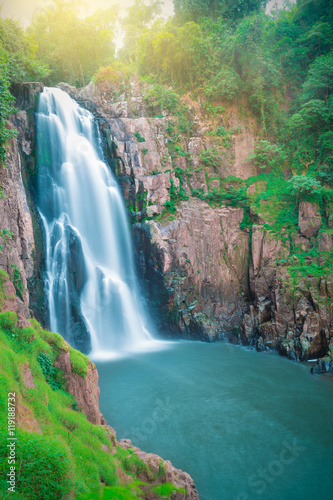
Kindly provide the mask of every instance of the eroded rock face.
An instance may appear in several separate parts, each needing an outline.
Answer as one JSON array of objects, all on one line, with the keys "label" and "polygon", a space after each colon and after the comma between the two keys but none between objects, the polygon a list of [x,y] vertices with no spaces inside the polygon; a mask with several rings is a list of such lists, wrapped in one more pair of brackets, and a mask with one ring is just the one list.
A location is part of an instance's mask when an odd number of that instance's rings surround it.
[{"label": "eroded rock face", "polygon": [[[220,186],[221,179],[231,175],[244,179],[257,174],[255,167],[248,157],[253,149],[256,124],[251,118],[239,117],[237,105],[230,105],[220,122],[207,119],[199,101],[192,101],[187,95],[183,99],[189,108],[193,126],[190,136],[181,137],[181,147],[185,155],[171,155],[169,143],[175,119],[166,111],[151,110],[144,97],[145,89],[135,75],[130,79],[130,90],[116,95],[91,83],[76,94],[78,101],[96,114],[104,140],[106,155],[120,182],[127,206],[132,214],[134,248],[138,271],[155,321],[161,331],[189,338],[199,338],[211,341],[231,332],[233,340],[255,345],[258,350],[274,349],[296,360],[315,359],[326,354],[333,333],[331,299],[333,291],[332,276],[320,279],[308,277],[295,286],[287,264],[291,252],[311,252],[318,234],[318,252],[331,252],[333,241],[330,231],[318,231],[323,223],[318,204],[302,201],[299,206],[299,233],[290,236],[284,231],[274,234],[267,230],[267,211],[264,200],[259,207],[250,206],[250,215],[255,223],[249,231],[239,229],[244,215],[242,210],[229,207],[212,208],[203,201],[190,196],[194,189],[204,194]],[[168,217],[141,222],[147,216],[151,218],[162,213],[164,203],[170,199],[171,190],[181,188],[185,200],[177,204],[176,212]],[[208,132],[217,126],[228,131],[227,148],[213,142]],[[257,182],[248,188],[249,200],[266,189],[266,182]],[[204,157],[213,147],[215,160],[205,163]],[[326,210],[327,225],[332,228],[330,212]],[[74,97],[74,90],[63,88]],[[324,262],[322,255],[318,260],[319,265]],[[241,324],[241,334],[236,331]]]},{"label": "eroded rock face", "polygon": [[[205,193],[220,186],[220,180],[232,174],[244,179],[257,173],[252,162],[247,158],[253,149],[255,124],[250,118],[239,119],[237,106],[230,105],[221,123],[209,123],[199,103],[185,96],[193,124],[191,136],[182,139],[182,150],[187,152],[188,158],[181,155],[171,158],[168,141],[175,120],[165,109],[157,118],[158,112],[150,110],[144,97],[144,89],[135,75],[130,82],[130,90],[119,95],[116,103],[113,94],[92,84],[79,91],[77,98],[90,109],[94,109],[116,172],[123,190],[127,205],[136,223],[133,227],[134,250],[141,280],[156,323],[162,331],[188,338],[200,338],[211,341],[233,331],[233,339],[239,338],[234,329],[241,324],[241,342],[255,344],[258,350],[276,349],[294,359],[312,359],[324,355],[331,337],[332,312],[329,304],[331,292],[331,280],[328,276],[321,284],[308,281],[295,290],[286,263],[292,247],[299,252],[309,252],[313,246],[313,237],[317,234],[322,222],[319,208],[315,203],[301,202],[299,208],[299,221],[300,233],[289,238],[288,233],[272,234],[265,227],[267,222],[264,203],[258,210],[251,207],[250,213],[257,224],[252,226],[251,235],[240,227],[244,215],[242,210],[229,207],[212,208],[203,201],[191,197],[192,189]],[[146,214],[150,217],[161,213],[165,202],[169,200],[172,187],[179,189],[181,176],[183,194],[190,196],[188,200],[177,204],[177,210],[172,217],[139,223]],[[214,144],[208,133],[214,124],[232,131],[227,148]],[[331,251],[333,242],[331,234],[323,231],[320,236],[318,249],[323,252]],[[206,164],[203,169],[203,156],[215,146],[219,161]],[[267,185],[260,181],[248,189],[249,198],[259,190],[264,191]],[[189,160],[191,176],[185,175]],[[142,198],[146,196],[148,207],[143,206]]]},{"label": "eroded rock face", "polygon": [[85,378],[72,371],[70,353],[62,350],[55,363],[56,367],[63,371],[66,382],[66,389],[76,400],[78,409],[83,412],[91,423],[99,425],[101,424],[101,414],[99,408],[99,400],[100,390],[98,386],[98,372],[94,364],[89,361],[87,374]]},{"label": "eroded rock face", "polygon": [[32,221],[23,184],[21,173],[21,161],[19,153],[17,139],[13,138],[8,144],[6,166],[2,165],[0,169],[0,183],[3,193],[0,197],[0,243],[1,247],[0,254],[0,268],[9,274],[11,282],[6,283],[6,302],[2,311],[10,310],[18,313],[20,326],[27,326],[26,319],[29,315],[29,295],[27,289],[27,280],[33,275],[34,263],[33,259],[35,248]]},{"label": "eroded rock face", "polygon": [[[150,296],[156,310],[164,307],[164,312],[170,323],[176,324],[180,332],[186,336],[196,335],[210,341],[232,330],[235,326],[240,325],[244,312],[248,291],[247,268],[249,249],[249,234],[240,230],[239,225],[243,218],[243,210],[230,207],[212,208],[204,201],[193,198],[181,203],[174,220],[162,223],[151,221],[135,226],[133,230],[137,248],[141,243],[141,248],[137,253],[137,258],[142,277],[148,281],[159,268],[164,289],[167,290],[168,299],[160,294],[160,304],[156,303],[156,287],[150,287]],[[152,245],[148,250],[143,238],[148,233]]]},{"label": "eroded rock face", "polygon": [[[272,234],[260,225],[252,227],[252,262],[250,268],[250,284],[254,299],[254,303],[244,318],[242,326],[242,336],[243,342],[255,345],[258,350],[275,349],[294,360],[308,360],[320,358],[327,353],[329,343],[333,335],[333,312],[331,304],[332,290],[332,274],[323,278],[309,277],[303,279],[295,286],[287,267],[287,259],[290,253],[290,240],[282,235]],[[299,251],[308,251],[311,247],[309,239],[305,236],[297,235],[292,242]],[[317,246],[328,252],[331,248],[331,235],[323,232]],[[308,234],[311,238],[314,233]]]},{"label": "eroded rock face", "polygon": [[311,203],[306,201],[302,201],[299,205],[299,225],[301,232],[306,238],[310,238],[316,235],[322,223],[320,212],[319,205],[315,203]]}]

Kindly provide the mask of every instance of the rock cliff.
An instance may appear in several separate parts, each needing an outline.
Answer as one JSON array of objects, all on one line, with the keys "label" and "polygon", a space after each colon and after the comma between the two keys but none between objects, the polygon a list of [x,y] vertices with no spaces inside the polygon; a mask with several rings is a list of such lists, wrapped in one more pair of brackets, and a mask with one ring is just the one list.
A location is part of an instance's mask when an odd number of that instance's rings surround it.
[{"label": "rock cliff", "polygon": [[[161,332],[188,338],[199,338],[209,341],[226,337],[234,341],[255,345],[258,350],[274,349],[295,360],[312,360],[331,354],[333,341],[331,300],[332,274],[328,269],[324,276],[310,270],[300,277],[302,270],[300,262],[312,260],[318,265],[332,250],[332,234],[329,208],[324,214],[315,203],[304,201],[298,207],[298,230],[292,235],[271,230],[271,221],[264,204],[255,204],[256,193],[264,190],[266,185],[256,180],[257,169],[249,157],[253,149],[257,131],[255,119],[246,110],[243,102],[207,114],[201,100],[191,101],[187,95],[181,99],[186,109],[188,123],[183,127],[179,113],[152,102],[149,86],[140,83],[135,74],[122,90],[117,83],[91,83],[80,91],[61,84],[62,88],[93,112],[98,119],[108,159],[121,184],[132,219],[132,228],[138,272],[155,320]],[[223,185],[228,187],[228,179],[238,182],[252,178],[247,194],[251,204],[249,214],[242,208],[211,203],[206,195]],[[322,370],[331,365],[327,362],[320,365]]]},{"label": "rock cliff", "polygon": [[[19,85],[13,91],[16,97],[16,105],[21,108],[11,120],[10,127],[16,127],[18,134],[8,143],[6,164],[0,167],[0,322],[1,335],[7,335],[19,344],[20,362],[26,357],[22,365],[14,367],[21,385],[6,386],[7,391],[17,389],[16,423],[18,430],[39,435],[47,441],[49,416],[44,415],[54,412],[53,399],[57,401],[57,394],[52,392],[52,403],[46,404],[47,410],[43,410],[41,419],[36,415],[35,408],[29,399],[30,391],[37,391],[44,406],[43,393],[46,384],[64,384],[62,388],[73,398],[74,404],[63,408],[61,421],[70,435],[79,425],[66,419],[64,414],[74,410],[82,412],[90,423],[104,429],[95,433],[101,436],[105,432],[111,444],[102,444],[102,452],[110,453],[110,462],[119,462],[116,476],[121,484],[130,486],[133,479],[133,469],[128,473],[127,455],[135,453],[137,460],[136,465],[140,471],[140,480],[146,483],[143,488],[147,498],[159,498],[150,487],[170,482],[174,487],[174,498],[199,499],[193,479],[187,473],[174,468],[170,462],[132,447],[124,456],[118,453],[119,448],[127,450],[129,446],[117,442],[115,433],[100,413],[99,402],[98,372],[94,364],[67,344],[60,336],[43,330],[32,316],[36,316],[47,325],[47,317],[43,283],[44,260],[42,227],[34,203],[36,186],[34,175],[36,171],[35,156],[36,143],[34,114],[38,94],[43,89],[40,84]],[[2,340],[4,361],[0,363],[1,376],[6,365],[9,348],[6,341]],[[26,347],[30,344],[41,352],[37,358],[34,350]],[[44,397],[48,402],[50,397],[46,390]],[[55,369],[59,378],[54,378]],[[10,363],[15,359],[10,356]]]},{"label": "rock cliff", "polygon": [[[265,184],[256,179],[256,167],[248,158],[253,148],[257,132],[255,119],[244,111],[244,102],[207,114],[203,104],[184,95],[178,108],[170,110],[153,101],[148,86],[133,75],[122,90],[118,84],[90,84],[79,91],[65,83],[58,85],[95,114],[99,124],[106,156],[121,185],[131,219],[136,263],[144,294],[161,334],[210,341],[227,337],[232,341],[255,345],[258,350],[274,349],[296,360],[310,360],[332,355],[332,269],[320,274],[311,268],[303,272],[304,262],[323,267],[332,250],[333,235],[329,206],[324,210],[314,203],[303,201],[298,206],[298,230],[293,235],[272,230],[271,217],[264,202],[256,203],[256,194],[265,190]],[[29,308],[47,325],[42,279],[43,266],[42,233],[33,202],[35,161],[34,109],[36,97],[42,88],[38,83],[16,88],[17,105],[22,108],[13,120],[19,132],[18,138],[12,140],[8,150],[8,169],[2,169],[1,186],[6,197],[0,201],[4,223],[1,244],[7,248],[0,255],[0,267],[11,274],[17,297],[11,307],[20,314],[22,321],[29,315]],[[246,194],[251,204],[249,213],[236,204],[212,203],[209,194],[219,187],[251,178]],[[29,210],[20,172],[21,162],[29,199]],[[330,367],[330,363],[324,362],[321,367]]]}]

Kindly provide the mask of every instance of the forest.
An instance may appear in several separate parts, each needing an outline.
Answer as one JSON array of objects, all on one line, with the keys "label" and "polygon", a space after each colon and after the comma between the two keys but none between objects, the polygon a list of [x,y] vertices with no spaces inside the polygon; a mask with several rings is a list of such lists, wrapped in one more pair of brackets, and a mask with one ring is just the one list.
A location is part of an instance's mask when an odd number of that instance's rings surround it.
[{"label": "forest", "polygon": [[[286,1],[283,9],[266,14],[264,1],[201,1],[187,0],[174,2],[174,17],[166,20],[159,17],[161,2],[137,0],[124,17],[119,17],[119,8],[99,9],[90,17],[82,19],[78,16],[80,2],[59,0],[35,14],[31,25],[25,32],[16,21],[1,19],[0,31],[1,49],[1,109],[0,142],[2,159],[6,140],[11,133],[6,126],[6,120],[14,108],[9,86],[15,82],[40,80],[51,86],[61,81],[80,87],[94,81],[123,77],[124,81],[134,71],[144,80],[154,85],[155,97],[163,107],[176,108],[180,96],[189,93],[195,98],[203,98],[207,110],[218,107],[219,103],[236,101],[245,96],[260,125],[260,132],[253,157],[263,173],[272,172],[277,177],[283,173],[282,178],[270,187],[276,194],[295,199],[309,199],[319,201],[331,197],[333,158],[333,102],[332,98],[333,76],[333,57],[332,6],[329,0],[299,0],[296,5]],[[124,43],[116,53],[115,39],[117,29],[121,34]]]}]

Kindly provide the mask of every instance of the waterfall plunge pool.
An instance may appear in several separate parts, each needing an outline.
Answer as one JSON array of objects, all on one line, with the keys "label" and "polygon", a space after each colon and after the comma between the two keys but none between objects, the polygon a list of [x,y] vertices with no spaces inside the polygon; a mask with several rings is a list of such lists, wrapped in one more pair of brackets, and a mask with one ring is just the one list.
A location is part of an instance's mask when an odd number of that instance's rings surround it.
[{"label": "waterfall plunge pool", "polygon": [[171,461],[174,466],[190,473],[196,484],[201,500],[325,500],[331,498],[333,485],[333,380],[328,377],[314,377],[309,372],[309,365],[295,363],[272,353],[247,352],[245,348],[224,343],[206,344],[198,342],[174,342],[165,350],[140,354],[110,362],[97,362],[101,392],[100,407],[105,419],[117,430],[117,439],[130,438],[135,446]]}]

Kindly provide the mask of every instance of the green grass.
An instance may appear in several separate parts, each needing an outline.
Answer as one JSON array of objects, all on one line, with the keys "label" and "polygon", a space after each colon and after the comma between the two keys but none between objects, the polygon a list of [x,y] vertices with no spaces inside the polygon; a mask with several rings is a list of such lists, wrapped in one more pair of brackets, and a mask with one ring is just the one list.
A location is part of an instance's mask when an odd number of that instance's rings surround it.
[{"label": "green grass", "polygon": [[[31,327],[22,329],[17,326],[17,315],[12,312],[1,312],[0,317],[0,498],[4,498],[7,491],[6,475],[9,471],[7,440],[8,435],[7,422],[7,401],[8,393],[15,393],[16,410],[21,417],[20,424],[16,429],[16,468],[20,471],[16,478],[16,494],[10,494],[14,500],[51,500],[76,498],[87,495],[83,498],[133,498],[138,485],[127,485],[138,480],[138,475],[144,471],[149,481],[163,480],[161,475],[154,475],[147,465],[134,454],[132,450],[124,450],[118,446],[115,454],[102,450],[102,445],[107,445],[110,451],[114,448],[108,428],[91,424],[83,413],[77,411],[74,398],[66,392],[62,371],[54,367],[54,363],[61,350],[69,350],[73,371],[85,378],[90,362],[86,356],[68,346],[61,336],[44,330],[36,320],[31,320]],[[29,363],[35,387],[27,389],[24,384],[22,367]],[[31,432],[32,424],[37,421],[43,433]],[[120,480],[118,471],[122,471],[121,478],[128,477],[124,485],[124,479]],[[165,472],[163,463],[160,472]],[[101,484],[106,487],[104,492]]]}]

